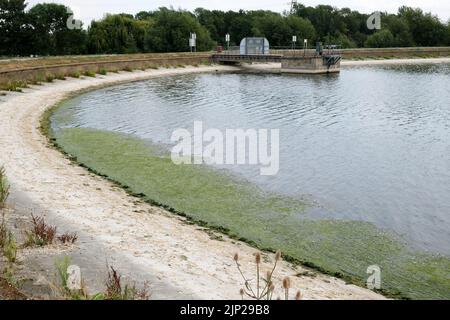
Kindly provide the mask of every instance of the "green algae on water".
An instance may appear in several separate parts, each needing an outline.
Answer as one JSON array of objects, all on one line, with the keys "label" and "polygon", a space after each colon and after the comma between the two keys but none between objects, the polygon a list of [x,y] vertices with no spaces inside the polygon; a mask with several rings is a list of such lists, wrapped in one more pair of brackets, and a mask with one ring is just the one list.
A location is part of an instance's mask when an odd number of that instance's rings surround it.
[{"label": "green algae on water", "polygon": [[289,259],[363,285],[367,276],[367,268],[372,265],[380,266],[382,273],[382,289],[384,293],[405,298],[450,299],[449,273],[450,269],[450,258],[413,252],[399,237],[378,229],[368,222],[336,220],[309,220],[302,214],[308,207],[302,200],[265,192],[250,183],[206,166],[176,165],[172,163],[170,156],[162,152],[158,147],[136,138],[118,133],[79,128],[57,130],[55,134],[56,142],[67,153],[75,157],[77,162],[119,183],[135,194],[141,194],[151,201],[168,207],[206,225],[220,229],[235,237],[243,239],[261,248],[281,249]]}]

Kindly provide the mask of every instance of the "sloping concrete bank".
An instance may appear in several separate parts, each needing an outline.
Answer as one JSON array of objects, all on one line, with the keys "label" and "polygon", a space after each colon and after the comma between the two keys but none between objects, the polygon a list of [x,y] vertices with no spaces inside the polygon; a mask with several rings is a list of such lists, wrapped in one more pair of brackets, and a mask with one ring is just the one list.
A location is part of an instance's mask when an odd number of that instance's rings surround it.
[{"label": "sloping concrete bank", "polygon": [[33,59],[29,60],[25,63],[15,60],[6,63],[0,64],[0,85],[5,85],[12,82],[44,82],[48,79],[59,78],[66,76],[82,75],[87,72],[92,73],[100,73],[104,71],[113,72],[124,70],[139,70],[153,68],[186,65],[192,65],[209,64],[212,56],[208,53],[193,53],[191,54],[181,53],[179,54],[159,54],[137,55],[90,56],[83,56],[71,58],[67,58],[61,57]]},{"label": "sloping concrete bank", "polygon": [[411,47],[409,48],[368,48],[346,49],[342,49],[342,55],[344,59],[349,59],[357,57],[365,58],[372,57],[396,57],[400,58],[417,57],[424,57],[428,56],[435,57],[450,57],[450,47]]},{"label": "sloping concrete bank", "polygon": [[[122,73],[78,79],[70,79],[24,89],[24,93],[10,93],[0,98],[0,164],[4,164],[12,189],[12,204],[18,208],[19,219],[32,210],[46,216],[47,220],[63,231],[78,232],[79,240],[73,248],[65,249],[63,253],[72,256],[74,263],[80,265],[88,288],[98,288],[104,279],[107,262],[118,268],[127,278],[137,281],[149,281],[153,299],[186,298],[215,299],[240,299],[239,290],[244,284],[234,264],[233,255],[239,251],[242,269],[249,277],[254,278],[254,259],[255,249],[246,244],[191,224],[161,208],[152,206],[126,194],[122,189],[76,165],[50,146],[39,130],[40,120],[45,111],[76,92],[124,82],[135,81],[156,77],[198,72],[233,71],[233,67],[219,66],[203,66],[174,69],[164,69]],[[304,299],[384,299],[379,295],[366,289],[347,284],[341,280],[283,262],[277,268],[275,296],[282,295],[281,281],[283,277],[290,276],[293,289],[301,289]],[[54,253],[62,254],[59,248],[50,248],[35,252],[21,252],[19,258],[24,264],[48,277],[55,274],[52,268]],[[264,275],[275,259],[272,254],[264,254],[262,268]]]},{"label": "sloping concrete bank", "polygon": [[[340,50],[343,58],[346,59],[371,58],[385,58],[389,57],[404,58],[446,57],[450,57],[450,47],[409,47],[407,48],[364,48],[344,49]],[[286,49],[284,50],[271,50],[272,54],[292,55],[295,51]],[[303,53],[303,49],[296,49],[295,54]],[[309,53],[315,53],[315,48],[306,50]]]}]

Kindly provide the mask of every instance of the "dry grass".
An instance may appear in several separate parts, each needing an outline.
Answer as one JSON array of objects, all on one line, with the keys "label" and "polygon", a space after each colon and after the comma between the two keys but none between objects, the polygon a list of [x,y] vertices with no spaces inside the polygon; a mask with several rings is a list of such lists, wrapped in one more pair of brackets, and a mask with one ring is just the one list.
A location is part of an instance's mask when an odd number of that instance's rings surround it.
[{"label": "dry grass", "polygon": [[32,220],[32,226],[31,230],[26,232],[27,239],[25,245],[26,246],[32,246],[36,245],[39,246],[43,246],[52,244],[55,238],[56,234],[56,227],[54,226],[48,225],[43,217],[37,217],[31,214]]},{"label": "dry grass", "polygon": [[63,234],[58,236],[57,239],[64,244],[74,244],[78,238],[78,237],[76,233],[71,233],[67,232]]},{"label": "dry grass", "polygon": [[1,84],[0,87],[1,90],[18,92],[22,92],[23,87],[24,88],[28,88],[28,85],[26,81],[22,81],[18,80],[20,81],[10,81],[4,84]]},{"label": "dry grass", "polygon": [[80,279],[80,288],[76,289],[71,289],[69,285],[70,279],[68,272],[69,267],[71,264],[70,257],[66,256],[56,260],[55,264],[57,273],[57,279],[58,285],[54,285],[50,284],[57,296],[64,299],[77,300],[148,300],[150,297],[148,284],[144,283],[143,289],[137,289],[135,285],[131,286],[123,283],[122,276],[112,266],[108,266],[108,270],[107,279],[105,285],[105,291],[90,295],[87,291],[83,278]]},{"label": "dry grass", "polygon": [[106,282],[106,286],[105,299],[108,300],[149,300],[150,296],[147,282],[145,283],[143,289],[137,289],[135,285],[130,286],[127,284],[123,285],[122,280],[122,276],[111,266],[108,272],[108,277]]}]

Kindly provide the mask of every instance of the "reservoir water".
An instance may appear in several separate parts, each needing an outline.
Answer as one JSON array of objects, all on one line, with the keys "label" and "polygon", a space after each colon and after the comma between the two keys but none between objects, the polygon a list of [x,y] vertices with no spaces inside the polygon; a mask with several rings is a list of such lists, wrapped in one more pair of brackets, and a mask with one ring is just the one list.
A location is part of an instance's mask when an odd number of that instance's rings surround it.
[{"label": "reservoir water", "polygon": [[[171,150],[171,133],[178,128],[192,129],[194,121],[203,121],[205,127],[224,130],[228,128],[267,128],[280,129],[280,170],[276,176],[260,176],[258,166],[224,166],[214,170],[230,172],[266,192],[308,202],[308,208],[298,215],[302,219],[364,222],[395,235],[411,250],[423,253],[450,256],[450,64],[416,66],[358,67],[344,69],[339,75],[321,76],[294,76],[270,74],[220,73],[175,76],[119,85],[84,94],[65,102],[52,117],[52,126],[56,133],[71,128],[87,128],[127,134],[160,147],[164,150]],[[448,281],[441,290],[446,298],[450,292]],[[441,272],[449,274],[448,269]]]}]

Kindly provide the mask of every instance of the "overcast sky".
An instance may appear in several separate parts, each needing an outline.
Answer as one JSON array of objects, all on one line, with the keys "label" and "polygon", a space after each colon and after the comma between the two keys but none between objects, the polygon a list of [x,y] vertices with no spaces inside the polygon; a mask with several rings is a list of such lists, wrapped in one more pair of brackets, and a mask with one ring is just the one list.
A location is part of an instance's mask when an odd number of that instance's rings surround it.
[{"label": "overcast sky", "polygon": [[[37,3],[48,2],[62,3],[72,8],[75,13],[75,18],[83,20],[85,24],[89,24],[92,19],[98,19],[103,17],[104,13],[136,13],[143,10],[147,11],[156,9],[162,6],[192,10],[199,7],[210,9],[231,10],[237,10],[242,9],[246,10],[263,9],[279,12],[289,9],[290,5],[290,0],[188,0],[130,0],[126,1],[122,0],[28,0],[29,7]],[[298,0],[305,5],[315,6],[319,4],[329,4],[340,8],[347,7],[365,13],[371,13],[375,11],[386,11],[392,13],[396,13],[398,8],[403,5],[415,7],[419,7],[425,11],[438,15],[444,21],[450,20],[450,0]]]}]

